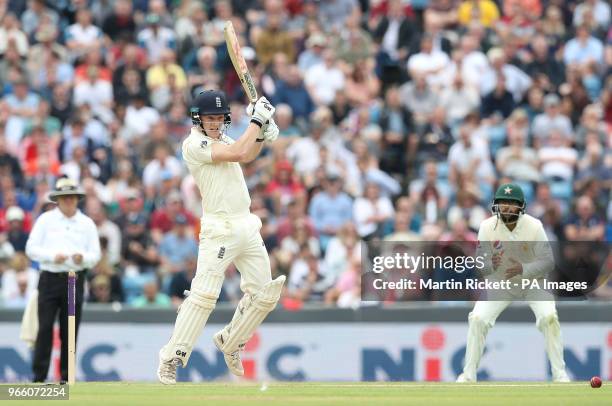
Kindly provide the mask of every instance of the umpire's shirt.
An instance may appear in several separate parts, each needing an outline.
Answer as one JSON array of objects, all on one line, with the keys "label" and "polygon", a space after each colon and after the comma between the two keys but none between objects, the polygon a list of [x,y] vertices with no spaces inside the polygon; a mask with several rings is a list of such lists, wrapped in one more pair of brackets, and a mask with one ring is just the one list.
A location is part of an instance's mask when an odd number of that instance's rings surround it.
[{"label": "umpire's shirt", "polygon": [[[35,346],[32,366],[35,382],[45,382],[48,373],[52,348],[53,326],[59,313],[61,348],[60,365],[62,380],[68,380],[67,319],[68,306],[67,299],[67,275],[69,271],[77,271],[76,294],[76,325],[78,333],[82,306],[85,276],[83,272],[94,266],[100,260],[101,254],[97,229],[93,221],[79,210],[71,217],[66,217],[59,209],[59,207],[42,214],[35,222],[26,245],[26,254],[33,260],[37,261],[41,272],[38,287],[38,313],[39,329]],[[68,258],[61,264],[55,263],[55,258],[60,253]],[[75,254],[82,254],[81,264],[76,264],[71,257]]]}]

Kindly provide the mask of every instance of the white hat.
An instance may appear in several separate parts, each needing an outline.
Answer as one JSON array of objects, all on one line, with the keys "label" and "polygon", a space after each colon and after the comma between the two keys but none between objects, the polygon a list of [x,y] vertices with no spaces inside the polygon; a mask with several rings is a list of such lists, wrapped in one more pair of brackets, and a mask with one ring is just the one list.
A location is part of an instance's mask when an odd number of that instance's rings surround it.
[{"label": "white hat", "polygon": [[72,179],[66,178],[61,178],[56,181],[55,190],[49,194],[49,199],[54,202],[56,202],[58,197],[63,196],[75,195],[82,199],[85,195],[85,194]]},{"label": "white hat", "polygon": [[16,206],[10,206],[6,212],[6,220],[10,222],[11,221],[23,221],[25,217],[25,213],[24,212],[20,207]]}]

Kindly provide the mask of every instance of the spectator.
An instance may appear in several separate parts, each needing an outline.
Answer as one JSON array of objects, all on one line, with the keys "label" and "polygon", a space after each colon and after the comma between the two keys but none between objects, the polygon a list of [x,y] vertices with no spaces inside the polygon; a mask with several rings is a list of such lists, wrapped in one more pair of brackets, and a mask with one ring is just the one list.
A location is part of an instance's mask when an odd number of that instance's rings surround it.
[{"label": "spectator", "polygon": [[412,77],[424,76],[428,82],[430,86],[438,86],[444,78],[442,76],[450,63],[451,62],[447,54],[440,50],[434,49],[432,36],[428,34],[424,34],[421,38],[420,43],[420,51],[412,56],[408,59],[408,69]]},{"label": "spectator", "polygon": [[178,184],[178,179],[182,174],[182,168],[180,163],[176,157],[171,154],[166,145],[160,145],[155,147],[153,159],[145,166],[143,173],[143,184],[147,189],[149,195],[154,195],[154,191],[158,186],[163,177],[168,177],[174,181],[173,183]]},{"label": "spectator", "polygon": [[11,259],[9,268],[4,271],[1,275],[0,285],[2,289],[2,297],[5,306],[9,307],[24,308],[32,292],[36,290],[38,282],[38,272],[30,266],[30,262],[27,257],[23,252],[17,252]]},{"label": "spectator", "polygon": [[506,79],[503,77],[498,77],[496,84],[495,89],[484,97],[482,101],[481,113],[483,118],[490,119],[493,123],[498,124],[501,120],[509,117],[516,106],[513,96],[509,91],[506,85]]},{"label": "spectator", "polygon": [[298,256],[301,248],[306,245],[313,255],[320,258],[320,248],[318,239],[313,234],[309,228],[308,220],[304,217],[299,217],[292,222],[291,233],[281,240],[280,250],[291,255],[294,258]]},{"label": "spectator", "polygon": [[[465,226],[473,232],[478,232],[481,222],[485,220],[489,215],[487,211],[478,203],[481,199],[480,193],[475,184],[466,183],[458,190],[456,198],[456,205],[451,206],[448,211],[447,223],[455,233],[459,229],[464,230],[460,223],[465,220]],[[467,240],[459,239],[456,241],[469,241]],[[456,224],[458,228],[455,229]],[[466,234],[461,235],[466,236]]]},{"label": "spectator", "polygon": [[353,206],[353,217],[355,221],[359,236],[366,241],[376,237],[382,237],[384,224],[393,217],[394,213],[393,206],[389,198],[380,196],[379,187],[374,183],[368,183],[365,187],[364,196],[356,199]]},{"label": "spectator", "polygon": [[379,123],[383,133],[383,138],[382,140],[384,147],[382,151],[381,164],[384,169],[388,172],[399,173],[403,173],[406,167],[406,154],[410,141],[413,136],[413,122],[411,113],[401,101],[399,89],[394,86],[388,88],[385,94],[385,104],[380,116]]},{"label": "spectator", "polygon": [[343,308],[357,308],[361,303],[361,276],[362,266],[359,254],[352,256],[350,263],[345,271],[341,274],[333,287],[326,292],[324,299],[326,304],[337,304],[338,307]]},{"label": "spectator", "polygon": [[[20,187],[23,186],[23,174],[21,166],[18,159],[12,154],[8,152],[7,147],[7,141],[4,135],[0,135],[0,173],[9,174],[15,182],[16,186]],[[1,124],[0,129],[1,131]]]},{"label": "spectator", "polygon": [[323,62],[322,54],[328,41],[322,33],[316,32],[311,34],[306,41],[306,45],[307,49],[300,53],[296,62],[301,74],[305,74],[311,67]]},{"label": "spectator", "polygon": [[426,189],[431,189],[435,190],[435,194],[439,197],[439,203],[442,209],[445,209],[448,203],[450,197],[448,187],[441,179],[438,175],[438,170],[436,161],[432,160],[427,160],[423,165],[424,176],[414,180],[409,184],[410,199],[414,205],[418,204],[421,196]]},{"label": "spectator", "polygon": [[576,27],[580,27],[590,19],[593,19],[599,29],[604,30],[609,29],[611,16],[610,6],[607,2],[600,0],[586,0],[576,5],[573,15],[573,25]]},{"label": "spectator", "polygon": [[[29,234],[25,229],[25,213],[19,206],[13,206],[8,208],[5,215],[6,221],[8,224],[7,234],[8,240],[17,253],[21,253],[25,252],[25,247]],[[31,225],[31,218],[30,223]]]},{"label": "spectator", "polygon": [[298,259],[292,264],[289,276],[288,285],[288,296],[300,301],[323,301],[324,295],[327,290],[334,282],[331,275],[327,274],[323,263],[311,252],[307,245],[301,247]]},{"label": "spectator", "polygon": [[275,94],[272,100],[277,107],[281,104],[287,104],[291,109],[295,118],[303,121],[307,119],[314,109],[314,105],[310,95],[302,79],[299,69],[296,65],[290,65],[287,70],[287,74],[285,79],[278,82]]},{"label": "spectator", "polygon": [[576,37],[566,43],[563,53],[563,60],[566,65],[575,65],[582,67],[587,65],[592,62],[593,62],[600,66],[604,61],[604,48],[602,42],[598,39],[590,35],[589,29],[585,25],[581,25],[576,30]]},{"label": "spectator", "polygon": [[89,66],[87,70],[87,80],[79,83],[75,86],[74,93],[74,105],[79,106],[84,104],[88,104],[96,116],[100,117],[105,123],[110,123],[112,119],[112,113],[111,109],[113,102],[113,94],[111,82],[101,78],[99,68],[95,66]]},{"label": "spectator", "polygon": [[515,65],[508,63],[508,59],[505,51],[499,48],[493,48],[486,53],[490,64],[490,66],[483,74],[480,80],[480,91],[482,96],[488,94],[498,87],[500,81],[504,81],[507,91],[511,93],[515,103],[520,103],[526,92],[532,84],[532,80],[528,75]]},{"label": "spectator", "polygon": [[58,149],[58,153],[60,161],[64,161],[72,159],[73,152],[76,147],[83,147],[89,160],[93,160],[94,143],[92,139],[85,131],[85,122],[79,117],[75,117],[71,122],[69,126],[64,126],[64,134]]},{"label": "spectator", "polygon": [[417,242],[422,240],[421,236],[417,233],[411,230],[411,223],[413,219],[414,212],[411,204],[410,212],[400,211],[396,212],[395,215],[393,225],[393,231],[389,234],[384,237],[384,241],[399,241],[404,242],[409,241],[413,241]]},{"label": "spectator", "polygon": [[541,177],[539,171],[537,154],[535,150],[527,146],[527,141],[525,132],[513,125],[509,125],[507,129],[508,133],[508,146],[504,147],[497,151],[495,159],[497,170],[503,176],[522,181],[531,181],[538,182]]},{"label": "spectator", "polygon": [[109,265],[113,267],[118,265],[120,261],[121,247],[122,243],[121,241],[122,237],[120,228],[113,222],[108,219],[105,209],[100,201],[95,199],[92,199],[87,201],[86,211],[88,215],[95,223],[100,237],[105,239],[106,248],[105,253],[105,257]]},{"label": "spectator", "polygon": [[[145,75],[146,55],[145,51],[140,48],[135,44],[128,43],[120,50],[120,54],[116,57],[113,65],[114,67],[112,78],[113,87],[115,94],[119,94],[120,90],[122,90],[122,83],[126,71],[130,70],[134,70],[137,74],[139,78],[138,83],[144,86],[145,82]],[[128,103],[124,99],[116,98],[124,104]]]},{"label": "spectator", "polygon": [[340,30],[339,34],[335,37],[332,45],[338,58],[342,61],[353,66],[370,58],[373,54],[374,49],[371,35],[366,31],[362,29],[360,25],[362,14],[359,8],[354,7],[350,15],[345,19],[345,23]]},{"label": "spectator", "polygon": [[489,68],[489,62],[486,56],[480,49],[480,41],[478,37],[474,35],[467,34],[461,38],[460,45],[460,50],[463,56],[460,71],[465,84],[476,89],[480,89],[481,81],[483,77]]},{"label": "spectator", "polygon": [[14,44],[16,51],[21,58],[27,57],[29,45],[27,36],[25,34],[19,27],[19,22],[14,14],[9,12],[4,15],[4,18],[0,27],[0,55],[4,55],[10,43]]},{"label": "spectator", "polygon": [[565,80],[564,68],[561,62],[557,60],[555,56],[551,51],[549,43],[544,35],[536,35],[530,42],[532,54],[532,59],[527,65],[525,70],[528,75],[536,80],[542,80],[550,83],[557,88]]},{"label": "spectator", "polygon": [[555,94],[549,94],[544,97],[544,113],[535,116],[531,129],[534,137],[534,144],[536,147],[540,146],[544,146],[548,144],[549,140],[548,138],[553,130],[558,131],[566,137],[571,137],[573,133],[571,121],[567,116],[563,115],[560,109],[560,98]]},{"label": "spectator", "polygon": [[89,299],[88,301],[94,303],[105,303],[109,304],[113,302],[111,295],[110,277],[104,275],[97,275],[92,278],[90,282]]},{"label": "spectator", "polygon": [[338,176],[334,174],[328,174],[323,186],[323,190],[312,198],[309,208],[309,214],[312,219],[320,238],[322,249],[325,250],[329,241],[332,237],[343,224],[351,220],[353,203],[348,195],[342,191],[342,185]]},{"label": "spectator", "polygon": [[441,92],[439,101],[446,114],[445,113],[447,125],[453,126],[464,120],[469,113],[479,110],[481,101],[478,93],[476,89],[465,84],[462,74],[457,73],[454,78],[452,86],[444,88]]},{"label": "spectator", "polygon": [[159,55],[158,62],[150,67],[147,71],[146,77],[147,87],[154,92],[160,88],[169,87],[173,81],[178,89],[184,89],[187,84],[187,79],[184,71],[180,65],[176,64],[175,59],[175,52],[171,49],[166,48],[159,51]]},{"label": "spectator", "polygon": [[347,99],[351,106],[358,107],[371,105],[372,101],[379,92],[380,82],[371,69],[369,61],[363,60],[354,64],[352,69],[347,69],[348,76],[347,74],[344,90]]},{"label": "spectator", "polygon": [[412,82],[408,82],[402,85],[399,90],[401,99],[405,107],[412,113],[414,121],[417,125],[425,125],[430,116],[434,110],[439,101],[438,95],[428,85],[425,77],[423,75],[414,77]]},{"label": "spectator", "polygon": [[40,102],[40,97],[31,91],[27,80],[23,77],[18,77],[13,84],[13,93],[6,96],[5,100],[8,107],[10,116],[8,122],[6,122],[6,127],[10,136],[8,140],[11,145],[15,145],[20,141],[23,134],[23,130],[27,122],[27,120],[35,116]]},{"label": "spectator", "polygon": [[[459,130],[459,138],[449,150],[448,161],[450,167],[449,180],[455,183],[459,179],[473,182],[481,186],[481,191],[486,192],[482,189],[486,185],[491,186],[494,180],[494,172],[487,146],[482,139],[474,137],[472,133],[474,129],[470,126],[464,124]],[[488,197],[488,189],[485,194]]]},{"label": "spectator", "polygon": [[576,163],[577,163],[578,155],[576,150],[570,147],[570,141],[558,129],[552,129],[550,133],[548,145],[538,150],[538,157],[541,163],[541,174],[545,179],[554,180],[559,180],[569,182],[572,180]]},{"label": "spectator", "polygon": [[217,53],[214,47],[205,46],[198,49],[196,55],[197,61],[197,65],[188,70],[188,84],[191,94],[196,94],[205,89],[220,87],[222,81],[222,77],[217,67]]},{"label": "spectator", "polygon": [[559,6],[560,5],[551,4],[546,8],[544,17],[542,21],[542,30],[546,36],[550,44],[555,47],[559,45],[563,41],[565,41],[568,35],[568,27],[565,26],[563,12]]},{"label": "spectator", "polygon": [[161,271],[165,274],[170,276],[179,272],[186,271],[189,264],[193,263],[193,259],[197,257],[198,249],[198,245],[191,231],[188,219],[184,215],[180,214],[174,218],[174,225],[171,232],[165,233],[159,244],[159,251],[161,263]]},{"label": "spectator", "polygon": [[138,43],[142,48],[146,49],[150,63],[155,64],[159,62],[165,49],[175,49],[176,45],[176,40],[174,32],[170,29],[161,25],[160,23],[161,19],[159,15],[155,14],[149,14],[146,18],[147,26],[138,35]]},{"label": "spectator", "polygon": [[316,105],[328,105],[332,103],[336,92],[344,87],[345,81],[345,76],[341,69],[337,66],[336,56],[333,50],[329,49],[325,49],[322,54],[323,62],[313,66],[305,72],[304,81],[311,98]]},{"label": "spectator", "polygon": [[305,202],[305,198],[304,187],[296,178],[293,171],[293,167],[289,161],[283,161],[276,162],[274,178],[268,184],[266,188],[266,194],[271,197],[273,204],[275,214],[278,216],[285,212],[289,202],[296,201],[298,205],[303,206]]},{"label": "spectator", "polygon": [[600,241],[604,239],[605,223],[595,212],[595,208],[592,200],[586,196],[582,196],[576,200],[576,214],[572,216],[565,226],[565,236],[570,241]]},{"label": "spectator", "polygon": [[106,237],[100,236],[100,242],[102,253],[102,258],[98,263],[88,274],[90,301],[98,303],[124,302],[125,300],[121,276],[116,272],[116,268],[109,263],[108,258],[108,242]]},{"label": "spectator", "polygon": [[294,120],[293,111],[291,107],[287,104],[280,103],[276,105],[275,121],[279,128],[279,137],[294,138],[298,138],[302,136],[302,132],[297,126],[293,124]]},{"label": "spectator", "polygon": [[105,34],[109,36],[112,41],[116,41],[121,38],[130,39],[135,39],[136,25],[132,12],[133,11],[132,4],[132,0],[117,0],[114,4],[112,13],[105,18],[102,29]]},{"label": "spectator", "polygon": [[347,20],[358,6],[357,1],[355,0],[331,0],[323,2],[319,5],[319,12],[318,12],[322,25],[332,30],[338,31],[345,25]]},{"label": "spectator", "polygon": [[83,8],[76,11],[76,22],[66,28],[65,35],[64,35],[67,47],[70,50],[72,59],[74,60],[86,54],[91,50],[99,49],[103,44],[102,32],[99,27],[95,26],[92,22],[92,15],[90,10],[86,8]]},{"label": "spectator", "polygon": [[273,56],[277,53],[283,53],[291,63],[295,61],[295,52],[293,40],[286,31],[281,30],[281,23],[282,15],[278,13],[267,14],[267,24],[264,30],[259,34],[255,44],[255,48],[259,61],[265,66],[269,65],[272,61]]},{"label": "spectator", "polygon": [[[188,258],[182,271],[172,274],[169,287],[169,295],[174,306],[178,308],[185,298],[185,292],[189,290],[197,269],[197,257],[191,256],[193,257]],[[223,296],[223,288],[220,298]]]},{"label": "spectator", "polygon": [[473,22],[477,21],[485,27],[488,28],[492,28],[499,18],[500,14],[498,7],[492,0],[463,0],[457,11],[459,24],[466,26]]},{"label": "spectator", "polygon": [[123,232],[122,245],[122,257],[125,261],[126,265],[130,265],[134,266],[137,272],[148,272],[153,270],[160,262],[158,253],[151,239],[146,231],[147,222],[145,216],[141,213],[129,213],[125,218],[125,227],[122,227]]},{"label": "spectator", "polygon": [[23,31],[31,38],[35,35],[34,34],[38,28],[46,24],[53,26],[58,26],[59,20],[57,13],[49,9],[43,0],[29,0],[26,11],[21,16],[21,22]]},{"label": "spectator", "polygon": [[140,92],[133,95],[126,110],[124,121],[126,128],[127,141],[137,144],[141,142],[143,137],[150,132],[152,126],[158,122],[160,118],[159,112],[154,108],[146,105],[147,96],[144,92]]},{"label": "spectator", "polygon": [[[151,216],[150,226],[151,236],[156,243],[158,243],[162,240],[163,235],[171,231],[174,227],[175,223],[179,218],[186,218],[189,225],[192,228],[196,223],[196,219],[183,206],[182,198],[180,192],[173,190],[167,196],[165,200],[165,206],[154,211]],[[186,233],[189,235],[194,235],[191,229]]]},{"label": "spectator", "polygon": [[26,176],[30,178],[49,174],[56,177],[60,172],[61,163],[58,152],[57,142],[49,138],[44,129],[39,123],[35,123],[32,127],[29,135],[22,141],[21,148],[20,160]]},{"label": "spectator", "polygon": [[374,31],[374,37],[381,45],[381,51],[385,53],[387,58],[393,61],[403,61],[407,60],[409,53],[409,46],[415,34],[413,26],[414,22],[407,18],[401,0],[389,0],[386,15],[381,19]]},{"label": "spectator", "polygon": [[157,282],[154,278],[145,284],[143,288],[143,294],[134,299],[131,304],[133,307],[140,308],[160,307],[163,308],[171,307],[172,303],[170,299],[166,294],[159,292],[159,287]]}]

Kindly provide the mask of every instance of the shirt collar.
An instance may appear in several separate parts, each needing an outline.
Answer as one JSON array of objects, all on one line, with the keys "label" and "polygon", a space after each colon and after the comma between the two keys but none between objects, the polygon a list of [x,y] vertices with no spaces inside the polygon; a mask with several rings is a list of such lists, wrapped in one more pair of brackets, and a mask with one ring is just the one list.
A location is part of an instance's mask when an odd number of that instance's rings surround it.
[{"label": "shirt collar", "polygon": [[56,209],[53,209],[55,213],[57,218],[60,219],[70,221],[76,221],[76,220],[80,214],[81,213],[79,209],[77,208],[76,212],[72,217],[68,217],[64,215],[58,207],[54,208]]}]

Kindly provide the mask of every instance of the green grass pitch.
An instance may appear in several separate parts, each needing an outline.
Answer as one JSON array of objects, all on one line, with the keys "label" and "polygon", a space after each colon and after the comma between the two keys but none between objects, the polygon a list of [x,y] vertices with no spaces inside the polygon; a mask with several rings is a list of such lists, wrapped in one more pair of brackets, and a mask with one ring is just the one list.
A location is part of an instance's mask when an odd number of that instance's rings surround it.
[{"label": "green grass pitch", "polygon": [[[123,382],[113,383],[78,382],[70,390],[70,401],[53,401],[53,406],[62,404],[91,406],[100,405],[147,405],[266,405],[352,405],[424,405],[428,406],[447,405],[535,405],[539,406],[552,405],[612,405],[612,385],[605,385],[598,389],[591,388],[588,382],[579,382],[560,384],[525,382],[486,383],[470,384],[438,383],[285,383],[277,382],[261,383],[180,383],[175,386],[164,386],[160,384]],[[10,401],[9,405],[32,404],[40,401]]]}]

